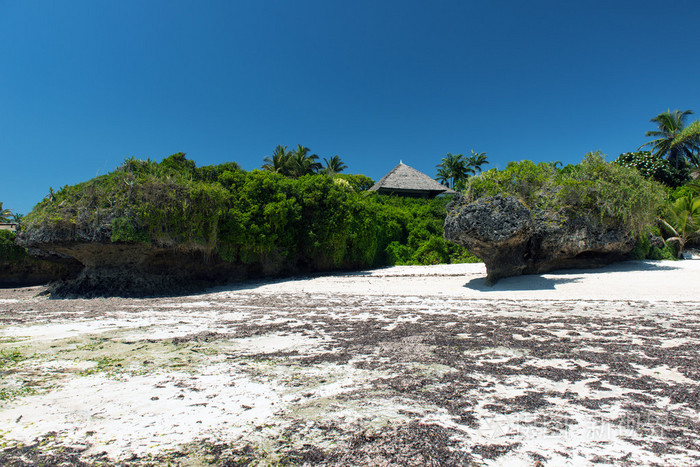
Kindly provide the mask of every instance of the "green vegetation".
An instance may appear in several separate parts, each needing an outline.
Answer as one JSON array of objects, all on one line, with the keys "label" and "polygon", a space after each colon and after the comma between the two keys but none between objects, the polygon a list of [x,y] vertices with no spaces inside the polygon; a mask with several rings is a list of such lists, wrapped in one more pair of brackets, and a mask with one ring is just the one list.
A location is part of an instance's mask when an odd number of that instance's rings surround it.
[{"label": "green vegetation", "polygon": [[[375,182],[364,175],[338,173],[348,169],[339,156],[324,158],[325,166],[303,144],[292,150],[279,144],[260,169],[245,173],[235,162],[199,168],[181,152],[158,162],[128,158],[116,171],[77,185],[53,191],[22,220],[25,231],[41,227],[62,240],[79,240],[139,243],[193,250],[266,273],[362,268],[398,264],[433,264],[476,260],[465,250],[442,239],[446,199],[418,200],[383,196],[365,192]],[[654,150],[622,154],[614,163],[607,163],[599,153],[588,154],[582,163],[561,167],[561,163],[510,162],[503,170],[480,171],[487,162],[485,153],[447,154],[438,166],[438,180],[465,193],[468,199],[497,194],[515,195],[529,206],[549,213],[546,222],[561,222],[583,216],[607,226],[626,228],[640,239],[635,254],[640,257],[671,257],[696,239],[694,214],[685,222],[678,203],[665,209],[664,205],[687,196],[700,198],[700,183],[689,181],[689,162],[697,165],[700,148],[700,123],[685,124],[690,111],[668,111],[652,119],[660,130],[646,133]],[[11,259],[27,253],[14,247],[12,234],[1,233],[0,254]],[[669,242],[664,249],[648,244],[648,234],[666,234]],[[0,205],[3,217],[11,214]]]},{"label": "green vegetation", "polygon": [[471,155],[465,158],[463,154],[454,154],[448,153],[437,166],[438,170],[436,180],[448,187],[456,189],[464,189],[464,183],[470,176],[482,172],[482,166],[488,163],[485,153],[477,153],[471,149]]},{"label": "green vegetation", "polygon": [[[62,188],[37,205],[24,219],[25,229],[42,228],[68,239],[109,237],[105,240],[195,249],[233,263],[241,263],[267,273],[357,268],[398,264],[430,264],[474,259],[463,249],[446,243],[442,237],[446,200],[408,200],[358,192],[372,181],[361,175],[306,175],[290,178],[270,170],[243,171],[234,163],[199,168],[181,153],[165,158],[161,163],[128,159],[115,171],[80,184]],[[307,152],[301,146],[291,156],[299,158]]]},{"label": "green vegetation", "polygon": [[470,180],[466,195],[472,199],[499,194],[510,195],[518,198],[528,207],[541,209],[553,213],[561,220],[574,218],[578,216],[586,216],[608,226],[622,227],[637,235],[648,230],[653,223],[658,209],[664,202],[666,195],[661,185],[642,177],[636,170],[616,164],[607,163],[600,153],[589,153],[580,164],[558,168],[553,164],[544,163],[536,164],[530,161],[510,162],[503,171],[490,170]]},{"label": "green vegetation", "polygon": [[669,238],[665,238],[667,243],[674,243],[678,245],[677,252],[679,258],[688,242],[700,238],[700,197],[695,197],[690,194],[676,200],[666,208],[663,218],[660,219],[663,228],[671,234]]},{"label": "green vegetation", "polygon": [[683,160],[679,160],[677,166],[664,159],[658,154],[653,154],[648,151],[622,153],[615,162],[620,165],[637,169],[645,178],[653,180],[670,187],[677,187],[681,186],[690,180],[690,172],[687,163]]},{"label": "green vegetation", "polygon": [[345,165],[339,156],[335,155],[328,159],[324,158],[325,166],[322,171],[327,174],[332,175],[339,173],[346,169],[347,169],[347,165]]},{"label": "green vegetation", "polygon": [[28,257],[25,249],[15,244],[16,236],[14,232],[7,230],[0,230],[0,263],[5,262],[17,262]]},{"label": "green vegetation", "polygon": [[3,208],[3,204],[4,203],[0,202],[0,222],[9,222],[10,220],[9,216],[13,215],[10,209],[5,209]]},{"label": "green vegetation", "polygon": [[331,176],[341,172],[347,168],[339,156],[335,155],[328,159],[324,158],[325,167],[318,161],[320,157],[315,154],[309,154],[310,149],[302,145],[298,145],[295,150],[289,151],[286,146],[278,145],[274,150],[272,155],[264,157],[262,169],[269,172],[281,174],[286,177],[297,178],[307,175],[323,173]]},{"label": "green vegetation", "polygon": [[658,125],[658,130],[646,132],[645,136],[656,138],[639,147],[652,146],[654,154],[660,158],[666,158],[676,169],[681,167],[688,161],[700,169],[700,122],[696,121],[687,126],[686,122],[688,117],[694,113],[689,110],[684,111],[676,110],[672,111],[668,110],[649,120]]},{"label": "green vegetation", "polygon": [[29,393],[29,388],[23,386],[15,387],[5,385],[4,377],[12,371],[18,364],[27,358],[18,349],[0,349],[0,375],[4,378],[0,378],[0,402],[8,401],[25,394]]}]

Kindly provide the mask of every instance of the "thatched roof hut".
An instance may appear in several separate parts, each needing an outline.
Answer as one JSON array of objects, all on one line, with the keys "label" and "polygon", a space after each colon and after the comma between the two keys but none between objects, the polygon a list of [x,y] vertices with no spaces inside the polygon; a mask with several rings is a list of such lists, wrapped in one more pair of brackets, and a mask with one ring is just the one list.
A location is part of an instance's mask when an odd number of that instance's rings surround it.
[{"label": "thatched roof hut", "polygon": [[417,170],[402,163],[401,162],[368,190],[384,194],[394,194],[403,196],[432,198],[440,194],[453,194],[457,192],[437,182],[427,175]]}]

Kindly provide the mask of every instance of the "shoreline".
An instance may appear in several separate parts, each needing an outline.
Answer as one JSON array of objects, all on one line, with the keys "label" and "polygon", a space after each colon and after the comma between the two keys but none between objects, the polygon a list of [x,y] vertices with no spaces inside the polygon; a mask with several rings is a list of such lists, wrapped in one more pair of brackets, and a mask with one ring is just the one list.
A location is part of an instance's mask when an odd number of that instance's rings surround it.
[{"label": "shoreline", "polygon": [[41,288],[0,290],[0,350],[4,356],[0,389],[7,395],[0,403],[0,440],[7,446],[0,451],[0,462],[21,464],[66,462],[183,465],[232,462],[350,465],[373,463],[460,465],[515,465],[611,462],[617,464],[686,464],[700,462],[700,370],[696,359],[700,339],[700,297],[692,286],[700,281],[700,261],[658,262],[624,262],[602,268],[503,279],[492,287],[480,286],[485,276],[483,264],[400,267],[262,282],[245,282],[186,296],[136,299],[111,298],[50,300],[32,295]]}]

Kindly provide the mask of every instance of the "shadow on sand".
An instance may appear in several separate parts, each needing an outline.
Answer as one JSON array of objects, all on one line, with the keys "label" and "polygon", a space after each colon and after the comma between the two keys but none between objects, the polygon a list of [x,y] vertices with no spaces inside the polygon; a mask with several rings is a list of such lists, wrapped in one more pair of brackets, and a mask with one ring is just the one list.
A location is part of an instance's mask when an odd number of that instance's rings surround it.
[{"label": "shadow on sand", "polygon": [[485,278],[475,278],[466,283],[463,287],[482,292],[497,292],[543,290],[553,290],[560,284],[579,282],[581,277],[563,277],[569,275],[612,273],[631,273],[643,271],[653,271],[676,270],[674,262],[664,261],[625,261],[598,268],[584,269],[564,269],[546,273],[547,277],[540,275],[527,275],[517,276],[500,279],[496,284],[490,285],[486,284]]}]

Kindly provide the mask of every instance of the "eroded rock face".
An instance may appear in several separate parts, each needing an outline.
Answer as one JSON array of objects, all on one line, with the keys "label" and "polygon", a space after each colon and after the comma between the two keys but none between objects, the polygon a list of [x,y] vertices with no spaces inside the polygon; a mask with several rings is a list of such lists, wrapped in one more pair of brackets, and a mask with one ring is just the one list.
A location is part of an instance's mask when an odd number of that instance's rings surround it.
[{"label": "eroded rock face", "polygon": [[19,260],[9,261],[0,261],[0,288],[19,287],[42,285],[52,282],[73,278],[80,273],[82,266],[79,262],[70,258],[65,258],[56,256],[37,258],[28,256]]},{"label": "eroded rock face", "polygon": [[50,286],[50,292],[53,297],[76,297],[117,296],[126,297],[176,295],[200,290],[209,286],[242,279],[255,273],[243,265],[228,263],[197,249],[184,247],[166,248],[142,244],[64,242],[35,245],[33,251],[38,249],[71,258],[83,266],[80,272],[70,277],[55,281]]},{"label": "eroded rock face", "polygon": [[479,198],[474,203],[468,203],[465,198],[458,196],[448,205],[444,229],[446,239],[463,246],[484,261],[487,269],[487,282],[492,283],[501,278],[523,274],[537,274],[564,268],[582,268],[597,267],[624,259],[633,248],[635,243],[634,237],[624,229],[607,227],[596,221],[580,216],[567,216],[562,213],[554,213],[543,211],[532,211],[514,197],[498,196]]},{"label": "eroded rock face", "polygon": [[89,230],[36,228],[19,234],[17,243],[27,248],[34,258],[61,257],[72,266],[71,274],[52,278],[50,292],[53,297],[135,296],[168,295],[190,292],[209,286],[256,275],[256,271],[245,265],[225,262],[196,246],[176,245],[169,247],[138,243],[111,243],[108,229]]}]

